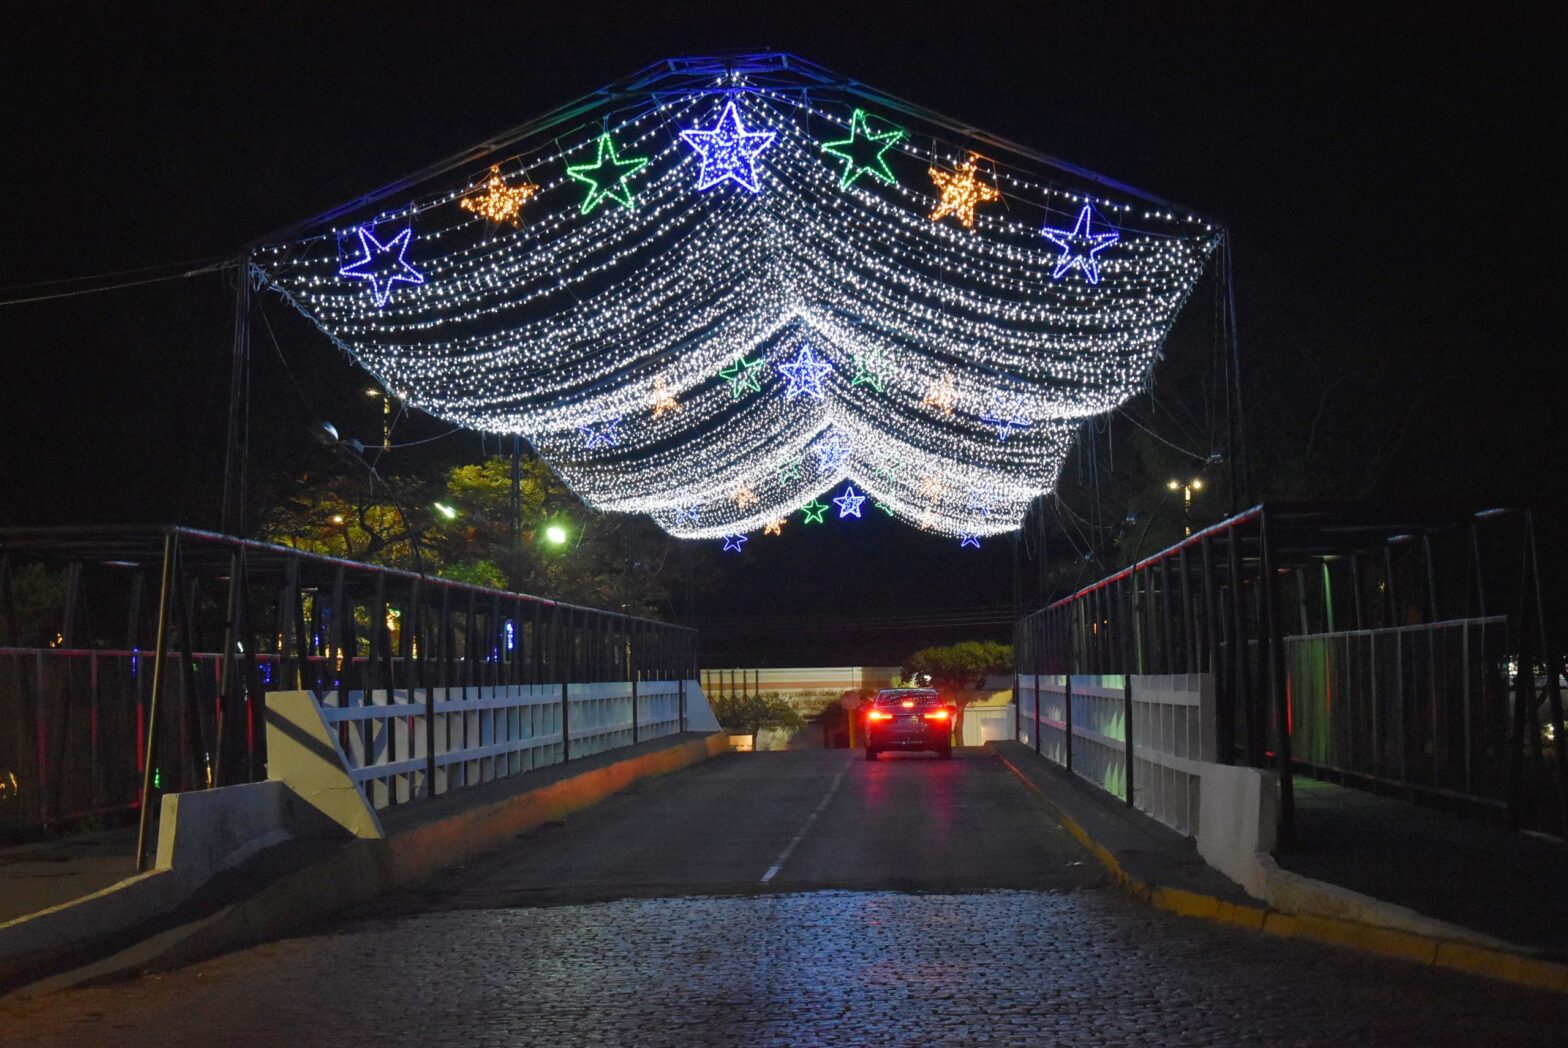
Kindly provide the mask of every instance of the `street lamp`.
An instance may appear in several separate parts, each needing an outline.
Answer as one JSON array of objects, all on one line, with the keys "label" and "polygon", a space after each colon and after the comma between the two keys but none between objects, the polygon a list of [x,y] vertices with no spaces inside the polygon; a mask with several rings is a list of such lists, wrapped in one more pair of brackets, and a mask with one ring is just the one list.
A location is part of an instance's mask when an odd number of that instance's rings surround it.
[{"label": "street lamp", "polygon": [[433,506],[446,520],[455,520],[458,515],[457,509],[451,505],[440,502],[433,502]]},{"label": "street lamp", "polygon": [[390,432],[392,424],[392,403],[394,399],[407,399],[399,394],[394,394],[379,387],[372,387],[365,390],[366,396],[372,399],[378,399],[382,400],[383,442],[382,448],[383,452],[390,451]]},{"label": "street lamp", "polygon": [[569,536],[567,531],[561,524],[550,524],[545,531],[545,538],[548,543],[555,546],[563,546],[568,540]]},{"label": "street lamp", "polygon": [[1170,491],[1174,492],[1179,490],[1183,492],[1183,504],[1184,536],[1191,536],[1190,515],[1192,506],[1193,492],[1203,490],[1202,478],[1194,478],[1184,483],[1175,479],[1169,480],[1167,486]]}]

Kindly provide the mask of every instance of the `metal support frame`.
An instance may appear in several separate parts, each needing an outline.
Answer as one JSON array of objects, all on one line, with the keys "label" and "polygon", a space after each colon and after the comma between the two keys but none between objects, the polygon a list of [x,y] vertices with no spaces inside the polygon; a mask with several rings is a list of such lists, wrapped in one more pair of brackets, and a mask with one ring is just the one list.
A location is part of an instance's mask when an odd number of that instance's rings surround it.
[{"label": "metal support frame", "polygon": [[165,537],[155,644],[153,677],[147,722],[147,733],[144,751],[144,764],[135,862],[137,871],[145,870],[148,851],[148,832],[157,757],[157,742],[161,696],[167,650],[170,605],[174,580],[174,563],[178,548],[178,538],[171,532]]}]

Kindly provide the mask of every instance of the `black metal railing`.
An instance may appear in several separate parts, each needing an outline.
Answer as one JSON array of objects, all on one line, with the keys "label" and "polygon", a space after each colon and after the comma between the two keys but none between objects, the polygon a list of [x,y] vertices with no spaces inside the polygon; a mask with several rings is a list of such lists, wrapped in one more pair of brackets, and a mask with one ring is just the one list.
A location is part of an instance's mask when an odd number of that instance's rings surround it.
[{"label": "black metal railing", "polygon": [[[12,529],[0,532],[0,787],[0,833],[23,834],[85,816],[150,809],[160,794],[264,779],[266,752],[262,717],[268,691],[308,689],[323,697],[414,689],[693,679],[695,672],[695,631],[669,623],[454,582],[186,528]],[[64,611],[45,624],[19,610],[18,583],[36,586],[41,576],[65,590],[50,602]]]},{"label": "black metal railing", "polygon": [[1568,745],[1563,726],[1563,651],[1554,638],[1557,622],[1531,513],[1525,511],[1268,504],[1238,514],[1021,619],[1014,632],[1017,674],[1209,673],[1215,680],[1215,752],[1220,761],[1278,768],[1281,778],[1281,840],[1288,843],[1293,827],[1293,770],[1330,775],[1354,783],[1503,809],[1511,822],[1568,833]]}]

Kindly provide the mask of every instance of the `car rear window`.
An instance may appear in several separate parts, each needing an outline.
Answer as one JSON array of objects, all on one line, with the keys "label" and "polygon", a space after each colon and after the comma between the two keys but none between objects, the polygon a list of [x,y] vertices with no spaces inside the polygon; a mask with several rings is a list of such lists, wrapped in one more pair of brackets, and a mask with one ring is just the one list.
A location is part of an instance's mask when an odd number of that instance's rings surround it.
[{"label": "car rear window", "polygon": [[940,697],[936,691],[885,691],[879,693],[875,703],[879,705],[899,705],[904,701],[913,701],[919,706],[940,705]]}]

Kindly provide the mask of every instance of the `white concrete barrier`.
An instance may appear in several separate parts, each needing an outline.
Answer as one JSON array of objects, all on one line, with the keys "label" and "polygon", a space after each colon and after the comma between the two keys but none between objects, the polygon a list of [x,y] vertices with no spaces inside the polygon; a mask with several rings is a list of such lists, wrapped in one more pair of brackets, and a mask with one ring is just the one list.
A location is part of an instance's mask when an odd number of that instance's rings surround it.
[{"label": "white concrete barrier", "polygon": [[1254,898],[1267,899],[1267,872],[1261,862],[1275,846],[1278,814],[1278,778],[1274,771],[1206,762],[1198,768],[1198,789],[1200,804],[1196,837],[1200,856],[1210,865],[1237,883]]}]

